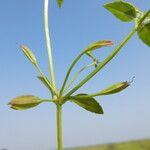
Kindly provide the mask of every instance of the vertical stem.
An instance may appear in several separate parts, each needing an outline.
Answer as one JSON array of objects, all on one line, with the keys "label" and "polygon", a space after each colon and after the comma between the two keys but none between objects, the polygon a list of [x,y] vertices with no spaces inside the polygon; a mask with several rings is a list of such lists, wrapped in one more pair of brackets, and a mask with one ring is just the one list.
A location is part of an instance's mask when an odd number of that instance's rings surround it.
[{"label": "vertical stem", "polygon": [[[48,8],[49,0],[44,0],[44,26],[46,41],[47,50],[48,54],[48,60],[49,64],[50,76],[52,85],[55,91],[56,91],[55,79],[54,72],[53,61],[52,56],[52,52],[50,38],[49,31],[48,16]],[[62,150],[62,108],[61,104],[57,104],[57,136],[58,146],[58,150]],[[56,94],[51,93],[53,94],[52,95],[53,99],[56,99]]]},{"label": "vertical stem", "polygon": [[61,104],[57,104],[57,138],[58,146],[58,150],[62,150],[63,146],[62,141],[62,105]]},{"label": "vertical stem", "polygon": [[49,31],[48,16],[48,8],[49,0],[45,0],[44,3],[44,26],[46,41],[46,43],[48,55],[48,60],[49,64],[50,74],[51,82],[55,89],[55,82],[54,69],[53,65],[52,52],[50,38]]}]

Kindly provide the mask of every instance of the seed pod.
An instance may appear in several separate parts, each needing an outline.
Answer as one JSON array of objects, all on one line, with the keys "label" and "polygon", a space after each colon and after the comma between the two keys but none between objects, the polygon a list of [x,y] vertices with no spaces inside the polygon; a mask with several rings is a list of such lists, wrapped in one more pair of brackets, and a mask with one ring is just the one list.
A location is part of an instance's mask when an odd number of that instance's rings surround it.
[{"label": "seed pod", "polygon": [[31,62],[31,63],[36,64],[37,63],[36,58],[32,51],[31,52],[30,48],[26,47],[28,46],[21,45],[21,49],[26,56]]},{"label": "seed pod", "polygon": [[99,48],[106,46],[110,46],[113,45],[112,41],[106,40],[102,40],[95,42],[89,45],[85,50],[87,52],[92,51]]},{"label": "seed pod", "polygon": [[8,106],[9,104],[11,108],[17,110],[23,110],[31,108],[36,106],[42,102],[43,102],[40,98],[30,95],[26,95],[24,96],[19,96],[11,100],[8,104]]},{"label": "seed pod", "polygon": [[108,95],[117,93],[123,90],[129,86],[131,82],[121,82],[116,84],[115,84],[99,92],[92,94],[90,95],[93,96],[107,95]]}]

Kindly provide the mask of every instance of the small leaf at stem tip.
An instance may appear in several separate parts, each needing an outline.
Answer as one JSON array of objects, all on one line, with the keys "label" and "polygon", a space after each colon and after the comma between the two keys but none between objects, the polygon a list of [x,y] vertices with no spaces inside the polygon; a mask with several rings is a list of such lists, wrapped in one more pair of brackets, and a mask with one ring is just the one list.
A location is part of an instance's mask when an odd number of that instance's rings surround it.
[{"label": "small leaf at stem tip", "polygon": [[[85,50],[87,53],[90,51],[92,51],[99,48],[106,46],[110,46],[113,45],[112,41],[108,40],[99,40],[101,41],[97,41],[89,45]],[[90,54],[86,54],[88,55]]]},{"label": "small leaf at stem tip", "polygon": [[31,63],[36,64],[37,63],[36,58],[32,51],[30,50],[31,49],[24,45],[19,46],[21,47],[21,49],[26,56],[31,62]]},{"label": "small leaf at stem tip", "polygon": [[100,104],[92,97],[84,97],[86,95],[87,96],[87,94],[79,94],[75,96],[73,96],[71,97],[71,101],[75,103],[79,106],[83,108],[88,111],[99,114],[103,114],[104,113],[102,108]]},{"label": "small leaf at stem tip", "polygon": [[95,64],[95,69],[97,67],[100,62],[99,60],[94,57],[91,51],[87,51],[89,52],[86,52],[87,56],[88,56],[92,59],[94,64]]},{"label": "small leaf at stem tip", "polygon": [[64,1],[65,0],[57,0],[57,3],[59,7],[61,7]]},{"label": "small leaf at stem tip", "polygon": [[[45,76],[45,78],[41,76],[36,77],[50,90],[52,93],[52,90],[50,86],[48,86],[52,84],[50,82]],[[46,81],[47,79],[47,83]]]},{"label": "small leaf at stem tip", "polygon": [[11,100],[8,104],[9,106],[10,104],[10,108],[17,110],[24,110],[29,109],[38,105],[43,102],[45,101],[43,101],[39,98],[35,96],[29,95],[25,95],[23,96],[19,96]]},{"label": "small leaf at stem tip", "polygon": [[133,21],[133,19],[135,19],[137,15],[137,8],[130,4],[130,3],[122,1],[123,0],[118,0],[120,1],[116,1],[109,3],[108,3],[103,6],[115,16],[122,21],[127,22]]},{"label": "small leaf at stem tip", "polygon": [[120,92],[126,88],[130,85],[132,81],[128,82],[121,82],[113,85],[101,91],[94,94],[92,94],[90,95],[96,96],[107,95],[114,94]]}]

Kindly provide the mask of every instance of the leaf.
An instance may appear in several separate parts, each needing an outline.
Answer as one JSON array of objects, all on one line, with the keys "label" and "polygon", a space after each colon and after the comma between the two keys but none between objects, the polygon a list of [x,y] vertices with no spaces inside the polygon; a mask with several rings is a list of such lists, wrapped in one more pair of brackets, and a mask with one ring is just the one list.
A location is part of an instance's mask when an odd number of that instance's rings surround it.
[{"label": "leaf", "polygon": [[144,43],[148,46],[150,47],[150,21],[147,21],[143,26],[139,28],[138,33],[139,38],[144,42],[142,43]]},{"label": "leaf", "polygon": [[88,111],[93,112],[99,114],[103,114],[104,113],[102,108],[98,102],[92,97],[84,97],[86,95],[87,96],[87,94],[79,94],[75,96],[71,96],[71,98],[72,102],[76,103],[76,104],[85,109]]},{"label": "leaf", "polygon": [[136,18],[137,14],[136,13],[136,8],[134,6],[127,2],[121,1],[113,1],[115,2],[108,3],[104,5],[104,7],[119,19],[122,21],[126,22],[130,22],[131,21],[135,18]]},{"label": "leaf", "polygon": [[49,89],[49,91],[53,92],[52,91],[52,90],[50,86],[48,86],[52,84],[50,82],[45,76],[45,78],[41,76],[36,77]]},{"label": "leaf", "polygon": [[21,49],[25,55],[31,62],[31,63],[36,64],[37,63],[36,58],[32,51],[26,46],[24,45],[19,46],[21,47]]},{"label": "leaf", "polygon": [[91,96],[95,96],[106,95],[114,94],[119,92],[123,90],[129,86],[131,82],[121,82],[116,84],[115,84],[101,91],[94,94],[91,94]]},{"label": "leaf", "polygon": [[57,3],[59,7],[61,7],[64,1],[65,0],[57,0]]},{"label": "leaf", "polygon": [[[85,50],[87,52],[89,52],[102,47],[107,46],[111,46],[113,44],[112,41],[108,40],[99,40],[101,41],[97,41],[89,45]],[[90,55],[90,53],[87,53],[87,55]]]},{"label": "leaf", "polygon": [[11,108],[17,110],[22,110],[29,109],[38,105],[42,102],[43,102],[41,99],[35,96],[29,95],[25,95],[23,96],[19,96],[11,100],[8,104],[8,106],[9,104]]}]

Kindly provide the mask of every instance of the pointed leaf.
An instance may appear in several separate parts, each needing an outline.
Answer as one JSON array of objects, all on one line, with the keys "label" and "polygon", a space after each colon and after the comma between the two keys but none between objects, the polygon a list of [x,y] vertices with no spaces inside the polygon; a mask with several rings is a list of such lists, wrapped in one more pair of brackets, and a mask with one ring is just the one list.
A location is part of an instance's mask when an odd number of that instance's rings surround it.
[{"label": "pointed leaf", "polygon": [[[45,76],[45,78],[41,76],[36,77],[46,86],[49,90],[50,91],[52,92],[51,87],[48,85],[52,84],[50,82]],[[46,80],[44,79],[46,78]]]},{"label": "pointed leaf", "polygon": [[119,19],[122,21],[126,22],[130,22],[131,21],[135,18],[136,18],[136,8],[134,6],[127,2],[121,1],[113,1],[115,2],[108,3],[104,5],[104,7]]},{"label": "pointed leaf", "polygon": [[64,1],[65,0],[57,0],[57,3],[59,7],[61,7]]},{"label": "pointed leaf", "polygon": [[147,19],[147,21],[144,25],[139,28],[138,33],[139,38],[148,46],[150,46],[150,20],[148,21]]},{"label": "pointed leaf", "polygon": [[[101,41],[97,41],[89,45],[85,50],[87,52],[92,51],[99,48],[106,46],[111,46],[113,44],[112,41],[106,40],[99,40]],[[90,55],[90,53],[87,53],[87,55]]]},{"label": "pointed leaf", "polygon": [[23,96],[19,96],[11,100],[8,104],[8,106],[9,104],[11,108],[17,110],[22,110],[29,109],[38,105],[42,102],[43,102],[41,99],[35,96],[29,95],[25,95]]},{"label": "pointed leaf", "polygon": [[85,97],[83,96],[88,94],[79,94],[75,96],[72,96],[71,98],[72,102],[76,103],[76,104],[85,109],[91,112],[93,112],[99,114],[103,114],[103,110],[99,103],[92,97]]},{"label": "pointed leaf", "polygon": [[21,47],[21,49],[26,56],[31,62],[31,63],[36,64],[37,63],[36,58],[32,51],[26,46],[24,45],[19,46]]},{"label": "pointed leaf", "polygon": [[130,84],[130,82],[122,82],[115,84],[101,91],[94,94],[91,94],[91,96],[95,96],[106,95],[114,94],[119,92],[123,90],[129,86]]}]

